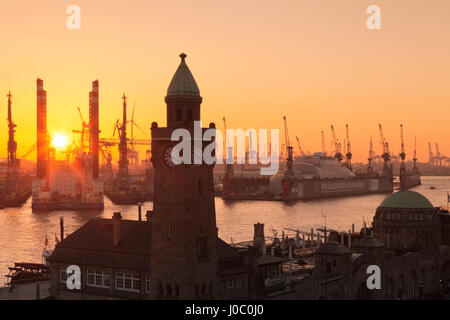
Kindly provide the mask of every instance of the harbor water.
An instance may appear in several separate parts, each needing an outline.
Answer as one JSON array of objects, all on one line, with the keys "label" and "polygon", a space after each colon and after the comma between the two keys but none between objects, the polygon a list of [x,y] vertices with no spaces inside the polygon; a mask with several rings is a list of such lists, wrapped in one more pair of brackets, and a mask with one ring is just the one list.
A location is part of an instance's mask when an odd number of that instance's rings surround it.
[{"label": "harbor water", "polygon": [[[349,230],[354,222],[356,231],[362,227],[363,218],[370,225],[377,207],[386,196],[381,194],[339,198],[333,198],[287,204],[280,202],[248,201],[226,202],[216,196],[216,214],[219,236],[226,242],[237,242],[251,240],[253,236],[253,224],[258,223],[265,223],[265,236],[273,236],[272,229],[277,230],[280,237],[283,228],[298,228],[303,226],[324,225],[326,215],[327,226],[338,231]],[[56,239],[60,237],[59,224],[60,216],[64,217],[65,233],[69,234],[93,218],[111,218],[113,212],[120,211],[124,219],[138,220],[137,206],[121,205],[115,205],[105,198],[105,210],[100,212],[74,211],[56,211],[48,213],[31,213],[31,198],[22,208],[6,208],[0,211],[0,278],[0,285],[5,284],[9,266],[13,266],[14,262],[42,262],[42,253],[46,237],[48,240],[48,248],[53,249]],[[411,189],[421,193],[429,199],[434,206],[447,206],[447,194],[450,190],[450,177],[422,177],[422,185]],[[143,203],[142,215],[145,220],[146,210],[152,210],[152,202]]]}]

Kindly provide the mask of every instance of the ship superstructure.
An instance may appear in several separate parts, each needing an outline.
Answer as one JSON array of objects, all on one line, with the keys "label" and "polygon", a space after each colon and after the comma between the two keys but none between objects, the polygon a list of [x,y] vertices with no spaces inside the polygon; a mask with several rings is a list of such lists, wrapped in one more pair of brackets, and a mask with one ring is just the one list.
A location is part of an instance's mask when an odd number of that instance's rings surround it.
[{"label": "ship superstructure", "polygon": [[46,92],[43,88],[43,83],[42,79],[37,79],[37,175],[32,184],[32,211],[67,210],[103,210],[104,206],[103,195],[103,183],[99,176],[99,91],[98,80],[92,82],[92,90],[89,94],[89,153],[84,152],[82,147],[73,152],[74,160],[70,159],[70,154],[74,150],[66,150],[67,158],[63,161],[56,160],[55,149],[49,146],[49,136],[47,132],[47,113]]}]

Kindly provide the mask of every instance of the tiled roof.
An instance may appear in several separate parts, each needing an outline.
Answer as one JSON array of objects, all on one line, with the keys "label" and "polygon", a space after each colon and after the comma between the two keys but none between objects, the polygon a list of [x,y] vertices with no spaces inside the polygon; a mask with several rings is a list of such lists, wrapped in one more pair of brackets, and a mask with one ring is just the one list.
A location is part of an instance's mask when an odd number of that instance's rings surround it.
[{"label": "tiled roof", "polygon": [[288,260],[288,259],[283,258],[275,256],[268,255],[264,255],[264,254],[257,258],[257,265],[259,266],[275,264],[278,264]]},{"label": "tiled roof", "polygon": [[325,245],[326,244],[321,244],[319,248],[314,252],[317,254],[323,254],[338,255],[349,254],[352,252],[348,248],[337,243],[333,242],[330,242]]},{"label": "tiled roof", "polygon": [[127,220],[121,220],[121,240],[118,246],[114,248],[113,241],[113,228],[111,219],[92,219],[57,245],[48,260],[54,262],[92,265],[102,267],[119,268],[137,270],[149,270],[150,266],[151,232],[151,225],[147,222]]},{"label": "tiled roof", "polygon": [[[92,219],[57,245],[48,260],[51,262],[56,262],[68,264],[81,264],[109,268],[116,268],[146,271],[150,270],[151,230],[151,224],[147,222],[128,220],[121,220],[121,241],[118,247],[113,247],[113,227],[111,219],[103,219],[98,218]],[[217,239],[218,259],[238,258],[242,255],[235,249],[219,238]]]},{"label": "tiled roof", "polygon": [[384,247],[386,246],[384,243],[377,239],[372,237],[366,237],[368,236],[364,237],[355,241],[352,245],[352,247],[359,248],[366,248],[370,247],[374,248],[379,247]]}]

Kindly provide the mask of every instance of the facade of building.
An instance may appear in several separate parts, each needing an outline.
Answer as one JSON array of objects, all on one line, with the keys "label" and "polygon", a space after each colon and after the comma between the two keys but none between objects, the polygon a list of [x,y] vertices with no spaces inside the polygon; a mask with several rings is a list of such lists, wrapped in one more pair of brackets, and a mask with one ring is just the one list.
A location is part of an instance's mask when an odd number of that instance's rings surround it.
[{"label": "facade of building", "polygon": [[[374,217],[372,230],[364,229],[359,239],[351,242],[351,248],[335,243],[322,244],[315,252],[314,272],[295,277],[291,283],[293,293],[276,297],[280,299],[380,299],[384,300],[409,299],[439,299],[448,294],[450,281],[450,244],[447,234],[449,227],[450,216],[447,211],[432,206],[428,199],[415,191],[400,191],[390,195],[380,204]],[[367,268],[374,265],[379,266],[381,273],[381,288],[369,290],[367,286],[368,273]]]},{"label": "facade of building", "polygon": [[[167,108],[167,127],[160,127],[154,122],[152,126],[152,161],[154,169],[154,198],[153,211],[147,212],[147,221],[134,221],[122,220],[120,213],[115,213],[112,219],[94,219],[59,243],[48,260],[51,266],[51,296],[62,299],[116,298],[137,299],[246,299],[261,296],[263,283],[269,270],[281,270],[282,259],[254,254],[250,251],[242,253],[233,248],[217,237],[213,181],[213,165],[182,164],[177,166],[172,159],[171,149],[178,142],[171,141],[172,131],[181,128],[189,130],[194,137],[194,120],[200,120],[200,105],[202,100],[196,83],[185,61],[186,55],[180,54],[181,62],[169,86],[166,98]],[[79,265],[82,273],[82,285],[80,290],[69,290],[66,285],[67,275],[66,270],[69,265]]]}]

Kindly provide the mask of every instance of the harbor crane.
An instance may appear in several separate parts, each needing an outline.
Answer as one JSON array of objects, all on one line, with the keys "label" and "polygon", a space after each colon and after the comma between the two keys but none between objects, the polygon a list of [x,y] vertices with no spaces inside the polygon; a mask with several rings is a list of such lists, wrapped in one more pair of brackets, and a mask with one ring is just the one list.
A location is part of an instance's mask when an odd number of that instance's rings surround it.
[{"label": "harbor crane", "polygon": [[430,142],[428,143],[429,159],[429,165],[430,163],[433,167],[434,165],[434,155],[432,151],[432,147]]},{"label": "harbor crane", "polygon": [[335,154],[335,159],[336,157],[338,161],[341,162],[343,158],[343,156],[341,152],[341,145],[337,138],[336,137],[333,124],[332,126],[331,124],[332,140],[334,146]]},{"label": "harbor crane", "polygon": [[352,169],[351,162],[352,157],[351,148],[349,133],[349,127],[347,123],[346,126],[346,138],[347,144],[346,158],[347,166],[350,170]]},{"label": "harbor crane", "polygon": [[401,159],[400,170],[400,185],[401,189],[403,189],[404,177],[406,173],[405,160],[406,156],[405,152],[404,141],[403,126],[404,125],[400,124],[400,129],[401,147],[401,151],[399,155]]},{"label": "harbor crane", "polygon": [[370,138],[370,146],[369,151],[368,164],[367,173],[371,174],[372,173],[374,172],[372,165],[373,158],[374,156],[373,146],[372,135]]},{"label": "harbor crane", "polygon": [[81,122],[81,130],[74,130],[71,132],[75,133],[79,133],[81,134],[80,143],[80,148],[83,154],[87,147],[87,143],[86,142],[90,139],[88,138],[89,132],[89,124],[85,122],[84,118],[81,111],[80,107],[78,106],[77,108]]},{"label": "harbor crane", "polygon": [[435,143],[436,157],[436,162],[435,162],[437,166],[442,166],[442,162],[441,155],[439,150],[439,146],[437,142]]},{"label": "harbor crane", "polygon": [[404,167],[405,157],[406,157],[404,143],[403,127],[402,123],[400,126],[400,130],[401,146],[401,151],[399,155]]},{"label": "harbor crane", "polygon": [[325,141],[324,132],[322,129],[321,133],[322,145],[322,152],[325,156],[327,154],[325,146]]},{"label": "harbor crane", "polygon": [[416,134],[414,137],[414,151],[413,164],[414,162],[413,166],[413,170],[416,174],[418,172],[417,163],[417,159],[418,161],[417,157],[416,146],[417,148],[416,139]]},{"label": "harbor crane", "polygon": [[305,154],[305,152],[303,151],[298,137],[296,135],[296,138],[299,150],[299,154],[300,156],[304,156]]},{"label": "harbor crane", "polygon": [[286,116],[283,116],[284,124],[285,135],[285,139],[287,154],[287,160],[288,172],[292,172],[293,156],[293,148],[290,143],[289,138],[288,128],[287,123]]},{"label": "harbor crane", "polygon": [[390,173],[389,163],[390,159],[389,147],[388,143],[385,138],[383,132],[381,123],[380,125],[379,123],[380,140],[382,147],[382,157],[384,162],[383,167],[383,172],[385,175],[389,175]]}]

